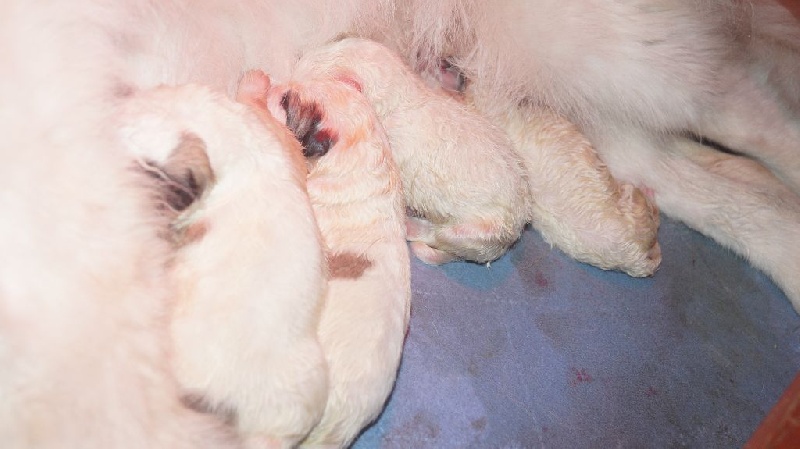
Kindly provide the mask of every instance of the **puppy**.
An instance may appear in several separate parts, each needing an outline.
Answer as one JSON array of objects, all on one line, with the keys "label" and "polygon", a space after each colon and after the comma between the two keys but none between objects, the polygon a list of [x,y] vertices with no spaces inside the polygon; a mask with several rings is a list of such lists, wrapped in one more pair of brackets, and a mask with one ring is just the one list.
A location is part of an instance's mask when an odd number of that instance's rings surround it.
[{"label": "puppy", "polygon": [[[429,67],[447,59],[469,78],[475,107],[489,117],[500,117],[511,108],[526,114],[526,103],[546,107],[578,125],[614,177],[624,184],[646,186],[659,210],[734,250],[771,276],[800,311],[800,167],[797,148],[800,141],[800,87],[796,74],[800,68],[800,22],[776,0],[739,1],[645,0],[640,2],[524,1],[491,2],[399,0],[384,20],[363,21],[358,32],[390,45],[413,67]],[[691,136],[699,136],[747,157],[723,153],[717,155],[726,167],[725,174],[693,159],[699,142]],[[747,158],[754,160],[775,175],[767,178]],[[570,201],[555,188],[548,195]],[[758,190],[744,180],[757,179]]]},{"label": "puppy", "polygon": [[331,79],[315,78],[296,80],[271,92],[270,104],[286,117],[287,123],[301,141],[309,164],[308,193],[327,251],[329,282],[319,329],[319,336],[327,359],[330,378],[330,393],[322,420],[303,443],[304,447],[347,447],[361,430],[378,416],[393,386],[408,324],[410,307],[410,270],[404,223],[405,211],[400,176],[391,155],[388,139],[368,101],[354,86]]},{"label": "puppy", "polygon": [[327,397],[327,370],[316,335],[324,285],[322,248],[305,187],[305,167],[298,144],[289,131],[257,104],[269,86],[246,76],[241,83],[238,99],[249,106],[237,104],[203,87],[160,88],[135,94],[127,102],[120,131],[129,150],[163,173],[162,183],[167,185],[168,210],[180,212],[173,222],[177,251],[170,271],[177,287],[170,327],[173,346],[172,365],[188,405],[220,415],[237,430],[248,447],[291,447],[303,438],[320,419]]},{"label": "puppy", "polygon": [[511,110],[497,120],[509,134],[517,150],[525,161],[532,198],[530,219],[532,226],[540,232],[545,240],[577,260],[605,269],[619,270],[635,277],[651,276],[661,263],[661,252],[657,237],[659,218],[657,209],[641,190],[630,184],[618,182],[611,174],[584,135],[570,122],[554,112],[541,108],[530,108],[523,110]]},{"label": "puppy", "polygon": [[[659,219],[657,208],[640,190],[632,185],[618,182],[600,159],[591,144],[575,125],[549,108],[527,104],[492,117],[508,134],[526,166],[531,195],[530,221],[548,243],[557,247],[575,259],[605,269],[621,270],[634,277],[650,276],[655,272],[661,262],[661,253],[657,238]],[[459,69],[446,59],[435,67],[422,68],[421,74],[431,88],[443,90],[459,101],[471,102],[469,80]]]},{"label": "puppy", "polygon": [[407,206],[411,209],[407,230],[412,250],[417,257],[430,264],[438,264],[458,259],[480,262],[489,262],[501,256],[518,238],[528,219],[529,193],[523,165],[505,134],[470,108],[439,91],[429,89],[421,78],[415,74],[392,52],[380,44],[362,39],[348,38],[305,53],[295,68],[292,76],[301,78],[316,73],[322,73],[353,85],[368,98],[376,110],[389,138],[394,158],[401,172]]}]

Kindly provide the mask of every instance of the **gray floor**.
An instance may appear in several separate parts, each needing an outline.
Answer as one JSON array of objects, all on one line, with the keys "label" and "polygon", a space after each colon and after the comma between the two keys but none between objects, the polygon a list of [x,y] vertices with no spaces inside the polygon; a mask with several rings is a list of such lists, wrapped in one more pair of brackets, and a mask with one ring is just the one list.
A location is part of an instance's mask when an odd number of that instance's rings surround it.
[{"label": "gray floor", "polygon": [[800,320],[783,294],[764,276],[731,253],[683,225],[662,217],[660,236],[664,257],[662,267],[652,279],[636,279],[580,264],[551,248],[531,230],[508,255],[488,267],[463,263],[430,268],[414,260],[412,271],[413,298],[411,326],[394,395],[380,420],[360,437],[354,448],[655,448],[679,447],[728,448],[741,446],[800,369]]}]

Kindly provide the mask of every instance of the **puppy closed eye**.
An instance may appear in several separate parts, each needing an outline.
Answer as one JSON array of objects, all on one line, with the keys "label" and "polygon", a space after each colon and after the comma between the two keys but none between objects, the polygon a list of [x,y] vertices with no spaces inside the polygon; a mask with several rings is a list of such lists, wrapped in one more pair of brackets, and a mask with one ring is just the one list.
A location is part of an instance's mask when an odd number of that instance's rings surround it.
[{"label": "puppy closed eye", "polygon": [[337,141],[336,134],[327,129],[322,128],[323,109],[318,103],[302,101],[296,92],[289,90],[282,96],[281,105],[286,112],[287,120],[287,126],[294,134],[302,146],[304,156],[309,159],[324,156]]}]

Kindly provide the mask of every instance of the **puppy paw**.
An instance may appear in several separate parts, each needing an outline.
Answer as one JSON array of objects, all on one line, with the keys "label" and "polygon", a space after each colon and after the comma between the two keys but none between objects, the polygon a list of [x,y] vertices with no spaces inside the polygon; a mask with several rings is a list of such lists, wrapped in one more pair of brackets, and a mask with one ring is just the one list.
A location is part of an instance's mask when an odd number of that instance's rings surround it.
[{"label": "puppy paw", "polygon": [[240,81],[237,89],[236,98],[238,102],[255,105],[266,109],[267,96],[271,86],[271,81],[268,75],[262,71],[258,70],[252,70],[244,73]]},{"label": "puppy paw", "polygon": [[421,242],[410,242],[410,248],[413,254],[421,261],[429,265],[441,265],[458,259],[453,255],[448,253],[431,247]]},{"label": "puppy paw", "polygon": [[437,265],[457,260],[465,260],[480,263],[490,262],[502,256],[517,239],[519,235],[506,232],[496,222],[485,220],[477,220],[473,223],[465,223],[436,225],[424,219],[416,217],[408,217],[406,221],[407,238],[411,243],[410,248],[417,258],[428,264]]},{"label": "puppy paw", "polygon": [[647,189],[640,189],[630,184],[621,184],[620,189],[620,196],[617,205],[620,216],[624,219],[623,234],[620,238],[622,245],[626,250],[621,253],[623,257],[619,264],[619,269],[634,277],[644,277],[652,275],[660,265],[661,259],[661,250],[657,238],[657,232],[659,225],[659,216],[657,208],[651,198],[646,195]]}]

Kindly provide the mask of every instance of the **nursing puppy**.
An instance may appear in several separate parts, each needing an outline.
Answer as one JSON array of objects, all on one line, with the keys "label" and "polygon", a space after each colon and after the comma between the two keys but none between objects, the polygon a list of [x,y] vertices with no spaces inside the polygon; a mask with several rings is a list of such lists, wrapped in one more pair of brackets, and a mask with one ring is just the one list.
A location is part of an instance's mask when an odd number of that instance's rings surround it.
[{"label": "nursing puppy", "polygon": [[150,174],[162,168],[163,177],[190,188],[183,190],[167,184],[167,204],[181,213],[172,224],[177,249],[170,271],[177,287],[170,326],[173,346],[172,367],[188,404],[223,416],[239,433],[248,447],[290,447],[299,442],[320,419],[327,397],[327,369],[316,335],[324,286],[322,248],[305,189],[305,166],[297,140],[258,103],[270,85],[247,77],[242,80],[237,99],[250,107],[238,104],[205,88],[189,85],[176,88],[161,88],[132,95],[124,109],[120,130],[129,151],[149,165]]},{"label": "nursing puppy", "polygon": [[330,379],[330,393],[322,420],[303,443],[304,447],[347,447],[361,430],[378,416],[393,386],[408,324],[410,307],[410,266],[405,234],[405,210],[400,176],[391,155],[388,139],[367,99],[354,86],[332,79],[297,79],[270,92],[270,105],[285,116],[288,124],[303,144],[309,166],[308,193],[327,251],[329,281],[319,329],[319,336],[328,364]]},{"label": "nursing puppy", "polygon": [[368,98],[377,112],[389,138],[394,158],[401,172],[407,206],[413,211],[408,220],[408,236],[414,254],[426,263],[437,264],[459,259],[481,262],[489,262],[501,256],[519,237],[528,219],[529,194],[523,166],[506,135],[470,108],[438,90],[431,89],[392,52],[378,43],[362,39],[348,38],[305,53],[293,71],[293,76],[300,78],[319,73],[351,83]]},{"label": "nursing puppy", "polygon": [[[605,269],[621,270],[634,277],[650,276],[655,272],[661,261],[661,253],[657,238],[659,219],[657,209],[641,190],[632,185],[619,182],[612,177],[607,166],[601,161],[592,145],[574,124],[548,108],[527,104],[505,111],[492,119],[506,131],[514,144],[515,149],[525,162],[532,201],[529,220],[547,242],[563,251],[575,259]],[[471,102],[469,81],[458,68],[443,59],[437,67],[422,68],[422,76],[431,88],[442,89],[458,101]]]}]

